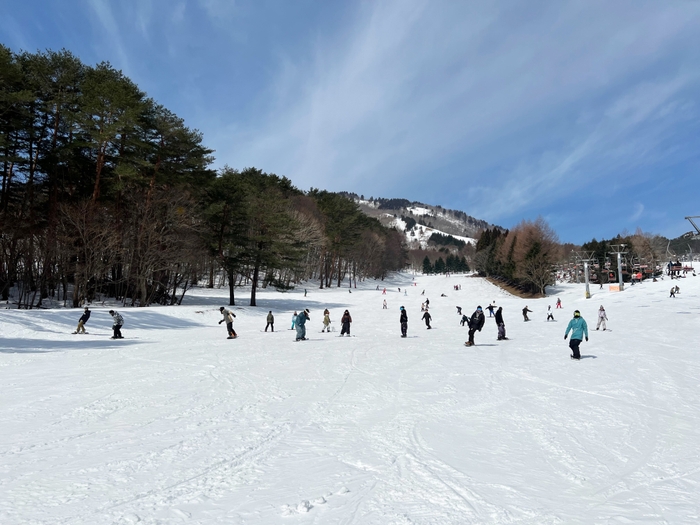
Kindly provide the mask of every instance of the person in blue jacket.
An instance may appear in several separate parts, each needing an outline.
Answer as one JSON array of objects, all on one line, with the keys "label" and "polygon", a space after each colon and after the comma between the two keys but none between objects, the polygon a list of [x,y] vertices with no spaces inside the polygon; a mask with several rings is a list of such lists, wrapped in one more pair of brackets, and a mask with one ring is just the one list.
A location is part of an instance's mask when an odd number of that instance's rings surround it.
[{"label": "person in blue jacket", "polygon": [[573,353],[571,356],[572,359],[580,360],[579,346],[584,336],[586,341],[588,341],[588,330],[586,321],[582,318],[579,310],[575,310],[574,315],[567,327],[564,339],[566,340],[571,330],[571,337],[569,345]]},{"label": "person in blue jacket", "polygon": [[310,320],[309,311],[307,308],[298,314],[296,322],[296,341],[300,341],[306,340],[306,330],[305,325],[307,320]]}]

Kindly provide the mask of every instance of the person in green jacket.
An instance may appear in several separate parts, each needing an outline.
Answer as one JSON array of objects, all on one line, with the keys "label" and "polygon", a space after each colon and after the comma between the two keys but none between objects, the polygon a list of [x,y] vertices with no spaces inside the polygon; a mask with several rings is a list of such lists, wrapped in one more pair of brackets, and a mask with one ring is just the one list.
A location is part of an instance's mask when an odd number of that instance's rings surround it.
[{"label": "person in green jacket", "polygon": [[267,332],[268,327],[270,327],[272,332],[274,332],[274,317],[271,310],[269,312],[266,319],[267,323],[264,331]]},{"label": "person in green jacket", "polygon": [[588,330],[586,321],[582,318],[579,310],[575,310],[573,318],[568,324],[564,338],[566,340],[571,330],[571,337],[569,345],[573,353],[571,356],[572,359],[580,360],[579,346],[584,336],[586,341],[588,341]]}]

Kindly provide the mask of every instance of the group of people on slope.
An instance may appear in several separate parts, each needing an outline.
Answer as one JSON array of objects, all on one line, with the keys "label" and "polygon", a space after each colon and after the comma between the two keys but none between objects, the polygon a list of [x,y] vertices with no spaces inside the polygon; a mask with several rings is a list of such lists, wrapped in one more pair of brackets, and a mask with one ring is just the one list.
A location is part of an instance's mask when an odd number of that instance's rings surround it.
[{"label": "group of people on slope", "polygon": [[[108,313],[112,316],[113,322],[112,328],[113,330],[113,335],[110,339],[123,339],[121,329],[124,323],[123,317],[117,312],[111,309]],[[86,334],[85,325],[91,317],[91,310],[86,306],[83,313],[79,319],[77,327],[73,334]]]}]

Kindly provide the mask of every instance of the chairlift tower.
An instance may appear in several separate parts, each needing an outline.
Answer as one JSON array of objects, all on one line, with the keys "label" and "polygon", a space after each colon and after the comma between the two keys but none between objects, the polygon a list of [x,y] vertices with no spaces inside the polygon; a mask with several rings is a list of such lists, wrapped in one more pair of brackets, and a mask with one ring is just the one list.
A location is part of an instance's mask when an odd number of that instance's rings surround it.
[{"label": "chairlift tower", "polygon": [[688,216],[684,218],[689,221],[692,225],[695,230],[695,232],[693,235],[692,239],[695,240],[700,240],[700,229],[693,219],[700,219],[700,216]]},{"label": "chairlift tower", "polygon": [[579,261],[583,262],[584,268],[584,275],[586,288],[585,297],[587,299],[591,298],[590,289],[590,282],[589,275],[590,263],[595,260],[594,256],[595,252],[591,251],[580,251],[576,252],[576,256]]},{"label": "chairlift tower", "polygon": [[622,272],[622,255],[627,254],[626,248],[626,244],[620,244],[618,245],[610,245],[611,252],[617,256],[618,273],[618,277],[619,287],[620,291],[624,291],[624,284]]}]

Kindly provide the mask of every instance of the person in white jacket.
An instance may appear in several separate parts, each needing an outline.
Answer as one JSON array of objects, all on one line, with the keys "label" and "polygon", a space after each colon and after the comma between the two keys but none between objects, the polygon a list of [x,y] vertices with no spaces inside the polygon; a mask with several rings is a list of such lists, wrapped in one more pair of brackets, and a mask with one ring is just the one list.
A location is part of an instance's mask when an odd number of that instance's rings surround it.
[{"label": "person in white jacket", "polygon": [[606,312],[603,306],[601,305],[598,312],[598,320],[596,328],[596,330],[599,330],[600,326],[602,325],[604,332],[606,329],[606,323],[607,319]]},{"label": "person in white jacket", "polygon": [[220,312],[222,313],[223,319],[220,320],[219,323],[226,322],[227,330],[229,339],[232,339],[238,337],[233,327],[233,321],[236,316],[232,311],[227,309],[224,307],[220,307]]}]

